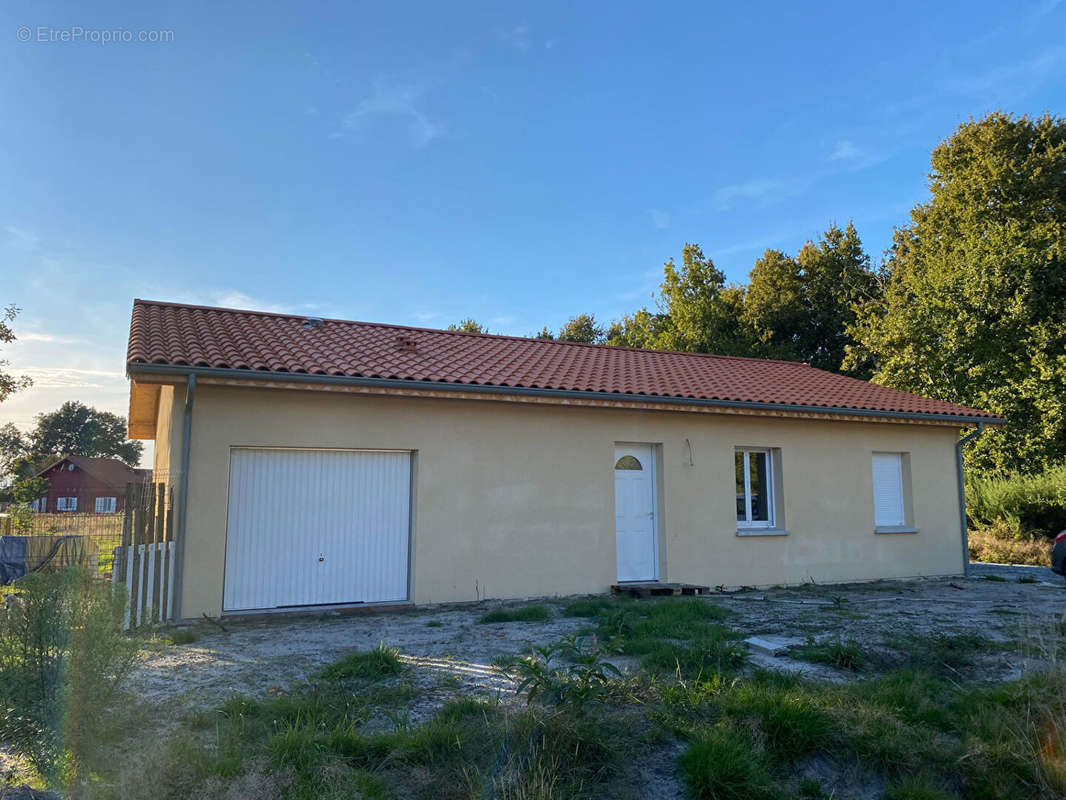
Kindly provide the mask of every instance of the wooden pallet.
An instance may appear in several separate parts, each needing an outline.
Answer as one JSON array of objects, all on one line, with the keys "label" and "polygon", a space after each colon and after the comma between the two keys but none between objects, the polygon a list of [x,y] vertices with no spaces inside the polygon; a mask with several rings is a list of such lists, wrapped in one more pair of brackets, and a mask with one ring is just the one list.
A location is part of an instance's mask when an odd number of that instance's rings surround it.
[{"label": "wooden pallet", "polygon": [[633,582],[611,585],[611,594],[624,594],[634,597],[645,598],[655,596],[702,595],[710,593],[710,587],[681,583],[643,582]]}]

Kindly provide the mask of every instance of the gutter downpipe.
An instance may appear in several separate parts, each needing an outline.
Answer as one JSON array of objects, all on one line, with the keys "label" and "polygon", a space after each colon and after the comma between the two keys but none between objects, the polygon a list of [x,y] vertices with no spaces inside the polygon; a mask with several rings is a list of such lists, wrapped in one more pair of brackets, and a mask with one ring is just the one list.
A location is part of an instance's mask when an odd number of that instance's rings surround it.
[{"label": "gutter downpipe", "polygon": [[182,467],[178,487],[178,519],[175,539],[174,606],[177,619],[182,619],[184,548],[186,531],[188,480],[190,459],[192,414],[196,387],[196,372],[188,374],[183,419],[181,447]]},{"label": "gutter downpipe", "polygon": [[976,429],[957,441],[956,446],[957,483],[958,494],[963,561],[963,571],[964,577],[969,577],[969,568],[968,529],[965,493],[963,454],[964,446],[984,433],[984,422],[978,422]]}]

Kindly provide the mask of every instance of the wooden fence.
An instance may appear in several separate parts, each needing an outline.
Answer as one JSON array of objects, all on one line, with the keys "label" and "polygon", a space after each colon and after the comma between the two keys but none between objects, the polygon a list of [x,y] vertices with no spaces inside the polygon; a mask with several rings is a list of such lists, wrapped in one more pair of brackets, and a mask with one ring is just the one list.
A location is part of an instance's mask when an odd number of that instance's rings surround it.
[{"label": "wooden fence", "polygon": [[127,598],[125,628],[171,622],[174,614],[174,577],[176,552],[173,537],[173,494],[164,483],[141,484],[132,483],[127,485],[125,508],[120,545],[114,548],[114,566],[112,572],[112,583],[124,583]]}]

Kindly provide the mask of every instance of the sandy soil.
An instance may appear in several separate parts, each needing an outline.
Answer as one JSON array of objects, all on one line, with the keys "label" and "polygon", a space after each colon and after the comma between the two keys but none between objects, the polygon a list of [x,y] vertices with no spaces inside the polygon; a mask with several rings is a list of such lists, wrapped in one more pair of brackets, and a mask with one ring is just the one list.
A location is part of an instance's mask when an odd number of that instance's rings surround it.
[{"label": "sandy soil", "polygon": [[[551,621],[477,624],[477,619],[496,602],[409,611],[272,619],[249,622],[226,622],[227,633],[205,623],[195,627],[201,639],[190,645],[172,646],[147,656],[132,675],[131,689],[151,704],[176,701],[186,708],[209,708],[237,693],[262,695],[292,686],[354,649],[369,649],[381,643],[398,648],[410,666],[408,679],[425,691],[429,705],[437,705],[450,695],[475,691],[510,695],[511,682],[491,666],[494,658],[520,653],[578,630],[587,620],[558,617]],[[737,612],[730,624],[747,634],[770,635],[787,643],[838,637],[876,648],[887,639],[913,633],[976,633],[1001,641],[1013,640],[1066,611],[1066,589],[1058,580],[1019,584],[1017,578],[1033,568],[1006,568],[1013,571],[1004,582],[988,580],[978,574],[968,579],[938,579],[786,588],[711,595],[706,600]],[[755,663],[844,680],[847,675],[780,656],[755,655]],[[1021,673],[1025,659],[1016,653],[997,653],[988,678],[1009,678]],[[560,610],[564,600],[552,600],[548,605]]]}]

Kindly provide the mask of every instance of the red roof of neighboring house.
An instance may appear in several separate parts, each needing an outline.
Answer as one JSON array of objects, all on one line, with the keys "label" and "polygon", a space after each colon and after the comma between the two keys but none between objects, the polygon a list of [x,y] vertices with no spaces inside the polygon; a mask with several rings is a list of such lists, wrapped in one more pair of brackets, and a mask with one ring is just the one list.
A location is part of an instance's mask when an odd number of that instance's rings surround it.
[{"label": "red roof of neighboring house", "polygon": [[1000,422],[1001,418],[980,410],[927,398],[828,372],[795,362],[593,345],[329,319],[321,320],[300,316],[134,300],[127,364],[132,373],[152,365],[161,365],[428,382],[465,385],[592,392],[618,397],[675,398],[961,417]]},{"label": "red roof of neighboring house", "polygon": [[127,483],[147,480],[146,473],[150,477],[151,471],[132,468],[119,459],[107,457],[96,457],[69,456],[60,458],[38,473],[39,477],[61,463],[68,462],[72,463],[79,469],[108,485],[124,487]]}]

